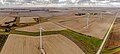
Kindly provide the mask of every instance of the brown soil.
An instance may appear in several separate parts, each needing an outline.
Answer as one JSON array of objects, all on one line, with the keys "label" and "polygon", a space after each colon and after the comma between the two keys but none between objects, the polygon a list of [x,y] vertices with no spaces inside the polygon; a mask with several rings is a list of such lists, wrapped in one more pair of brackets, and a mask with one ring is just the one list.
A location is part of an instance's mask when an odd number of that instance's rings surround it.
[{"label": "brown soil", "polygon": [[116,54],[120,54],[120,50],[119,52],[113,53]]},{"label": "brown soil", "polygon": [[77,32],[85,34],[91,36],[102,39],[104,38],[104,36],[108,30],[114,18],[114,15],[113,17],[114,14],[103,14],[103,18],[101,20],[99,15],[97,16],[95,16],[91,15],[89,19],[91,19],[89,21],[89,25],[87,29],[86,26],[86,16],[77,16],[73,15],[59,16],[51,18],[51,20],[50,21],[57,24],[69,29],[70,29]]},{"label": "brown soil", "polygon": [[43,31],[53,31],[64,30],[66,29],[60,26],[55,24],[56,23],[49,22],[45,22],[43,23],[38,24],[31,26],[29,26],[21,28],[16,29],[16,30],[21,31],[34,32],[39,32],[40,27],[41,27],[45,30]]},{"label": "brown soil", "polygon": [[36,22],[33,18],[35,17],[20,17],[20,23],[27,23]]},{"label": "brown soil", "polygon": [[[112,48],[119,47],[120,45],[120,18],[117,18],[117,19],[113,27],[113,29],[108,40],[107,45],[106,43],[106,48]],[[114,53],[116,54],[120,54],[120,52],[116,52],[118,53]]]},{"label": "brown soil", "polygon": [[[40,47],[39,49],[40,43],[40,41],[39,38],[40,40],[39,36],[35,37],[22,35],[11,34],[8,38],[1,52],[1,54],[40,54]],[[67,38],[59,34],[55,34],[57,35],[48,35],[43,37],[43,42],[44,40],[43,45],[44,43],[43,47],[44,45],[44,49],[46,53],[47,54],[85,54],[76,44]]]}]

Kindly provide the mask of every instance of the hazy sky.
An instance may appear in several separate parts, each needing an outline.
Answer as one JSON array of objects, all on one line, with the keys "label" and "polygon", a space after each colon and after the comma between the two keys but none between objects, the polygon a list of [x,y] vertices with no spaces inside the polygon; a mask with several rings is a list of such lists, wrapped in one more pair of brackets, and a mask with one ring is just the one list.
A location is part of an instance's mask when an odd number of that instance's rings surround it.
[{"label": "hazy sky", "polygon": [[[73,1],[71,2],[80,1],[94,1],[92,2],[97,1],[114,1],[119,2],[120,0],[59,0],[60,2],[67,1]],[[1,1],[28,1],[26,2],[32,1],[36,1],[34,0],[0,0]],[[46,0],[44,1],[48,1],[50,0]],[[38,1],[43,1],[41,0],[40,0]]]},{"label": "hazy sky", "polygon": [[[68,1],[66,0],[59,0],[59,2]],[[75,2],[77,0],[71,0],[69,1]]]},{"label": "hazy sky", "polygon": [[[82,3],[82,4],[88,4],[89,5],[88,3],[86,3],[86,1],[89,1],[90,2],[91,1],[91,3],[94,2],[98,1],[99,4],[98,5],[108,4],[112,6],[113,5],[117,6],[118,5],[120,6],[120,0],[58,0],[60,2],[64,3],[64,1],[66,2],[66,1],[70,1],[74,3],[74,2]],[[5,0],[0,0],[0,4],[2,6],[2,5],[6,5],[7,4],[8,5],[8,4],[11,5],[12,4],[13,5],[13,2],[17,6],[16,4],[19,4],[19,2],[18,1],[22,1],[20,4],[23,5],[23,4],[27,4],[28,2],[29,4],[33,4],[32,1],[36,2],[34,4],[38,3],[39,4],[39,2],[38,1],[50,1],[50,0],[6,0],[6,2],[4,2]],[[57,0],[52,0],[53,3],[54,3],[54,1],[57,1]],[[85,3],[82,2],[85,2]],[[95,4],[95,3],[92,3]],[[100,1],[102,1],[100,2]],[[24,2],[22,3],[22,2]],[[17,2],[16,1],[17,1]],[[109,2],[110,1],[110,2]],[[42,3],[42,2],[41,2]]]}]

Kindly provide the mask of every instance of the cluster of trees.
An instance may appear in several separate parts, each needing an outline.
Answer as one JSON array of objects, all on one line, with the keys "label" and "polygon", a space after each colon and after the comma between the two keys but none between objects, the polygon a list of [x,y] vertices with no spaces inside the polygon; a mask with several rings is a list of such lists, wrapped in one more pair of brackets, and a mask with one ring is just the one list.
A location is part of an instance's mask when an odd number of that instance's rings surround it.
[{"label": "cluster of trees", "polygon": [[[86,15],[86,13],[76,13],[75,15],[77,16]],[[97,15],[97,13],[90,13],[90,15]]]},{"label": "cluster of trees", "polygon": [[8,36],[9,35],[4,34],[0,34],[0,52],[2,50],[2,46],[3,47],[6,40]]},{"label": "cluster of trees", "polygon": [[9,22],[5,22],[5,26],[2,27],[5,27],[5,32],[11,32],[9,31],[13,28],[12,27],[19,25],[20,17],[15,17],[15,19],[14,20]]}]

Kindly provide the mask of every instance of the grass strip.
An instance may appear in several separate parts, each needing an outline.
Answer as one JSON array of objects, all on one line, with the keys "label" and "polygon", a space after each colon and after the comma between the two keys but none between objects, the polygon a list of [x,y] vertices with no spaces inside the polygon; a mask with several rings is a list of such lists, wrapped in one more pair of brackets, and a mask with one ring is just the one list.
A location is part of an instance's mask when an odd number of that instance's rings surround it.
[{"label": "grass strip", "polygon": [[110,49],[108,49],[104,50],[103,54],[113,54],[120,51],[120,46]]},{"label": "grass strip", "polygon": [[8,35],[9,34],[0,34],[0,51],[1,51],[7,39]]}]

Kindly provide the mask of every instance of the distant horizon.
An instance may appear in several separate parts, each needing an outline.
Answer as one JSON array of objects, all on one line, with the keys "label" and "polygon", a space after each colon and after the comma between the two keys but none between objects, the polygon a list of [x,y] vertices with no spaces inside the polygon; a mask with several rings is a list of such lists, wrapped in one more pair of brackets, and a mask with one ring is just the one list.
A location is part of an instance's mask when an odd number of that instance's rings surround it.
[{"label": "distant horizon", "polygon": [[0,8],[3,7],[120,7],[120,1],[118,0],[101,0],[103,1],[97,0],[0,0]]},{"label": "distant horizon", "polygon": [[[87,4],[45,4],[37,5],[29,4],[17,5],[6,5],[0,6],[0,8],[10,8],[23,7],[120,7],[120,4],[116,5],[103,4],[91,4],[85,3]],[[114,4],[113,2],[112,4]]]}]

